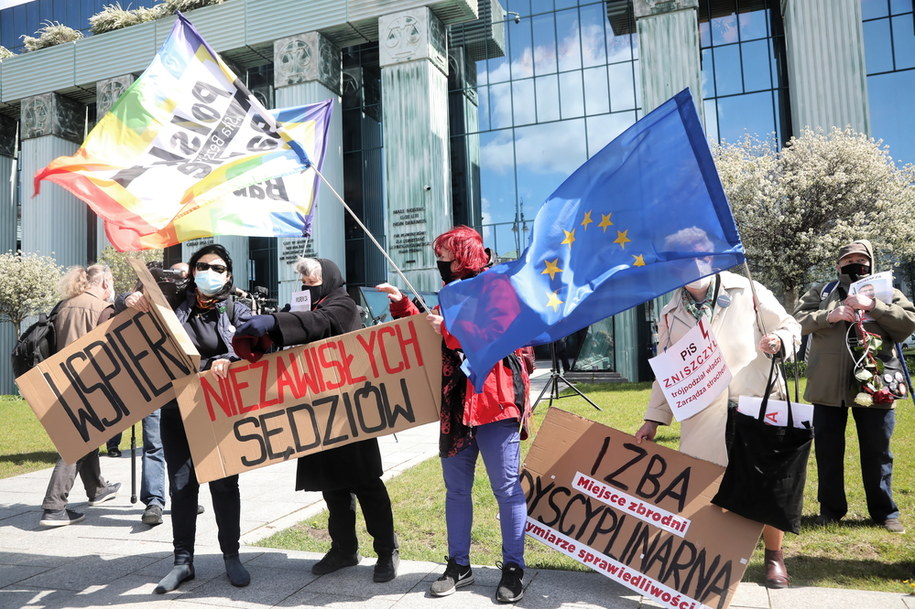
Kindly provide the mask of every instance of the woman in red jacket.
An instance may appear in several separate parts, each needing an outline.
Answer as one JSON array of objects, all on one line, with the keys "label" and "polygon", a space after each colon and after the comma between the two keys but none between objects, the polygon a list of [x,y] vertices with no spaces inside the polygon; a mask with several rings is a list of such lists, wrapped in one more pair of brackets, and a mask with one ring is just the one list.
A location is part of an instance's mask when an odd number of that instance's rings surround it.
[{"label": "woman in red jacket", "polygon": [[[493,492],[498,502],[502,541],[502,577],[495,596],[498,602],[514,602],[523,597],[524,529],[527,514],[525,498],[519,481],[520,441],[526,437],[525,421],[529,411],[528,397],[529,379],[518,352],[511,354],[494,366],[485,380],[483,392],[476,394],[460,367],[463,361],[463,353],[457,340],[447,330],[437,310],[426,316],[443,338],[443,390],[441,416],[440,454],[446,488],[446,521],[449,553],[445,572],[430,588],[434,596],[446,596],[474,581],[469,558],[473,505],[471,493],[477,457],[482,455]],[[483,246],[480,234],[467,226],[459,226],[437,237],[433,244],[442,278],[445,283],[477,276],[491,265],[489,253]],[[388,294],[392,316],[401,318],[421,311],[394,286],[384,283],[376,288]]]}]

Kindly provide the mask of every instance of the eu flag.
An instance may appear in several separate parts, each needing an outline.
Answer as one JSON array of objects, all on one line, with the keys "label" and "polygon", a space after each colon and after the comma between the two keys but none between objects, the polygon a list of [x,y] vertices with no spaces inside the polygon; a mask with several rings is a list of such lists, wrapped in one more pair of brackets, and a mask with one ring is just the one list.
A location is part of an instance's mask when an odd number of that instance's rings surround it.
[{"label": "eu flag", "polygon": [[479,392],[491,366],[520,346],[545,344],[695,280],[744,262],[744,250],[688,88],[649,113],[577,169],[543,204],[534,220],[531,242],[518,260],[496,266],[474,278],[449,284],[440,291],[439,300],[448,330],[460,341],[466,357],[465,370]]}]

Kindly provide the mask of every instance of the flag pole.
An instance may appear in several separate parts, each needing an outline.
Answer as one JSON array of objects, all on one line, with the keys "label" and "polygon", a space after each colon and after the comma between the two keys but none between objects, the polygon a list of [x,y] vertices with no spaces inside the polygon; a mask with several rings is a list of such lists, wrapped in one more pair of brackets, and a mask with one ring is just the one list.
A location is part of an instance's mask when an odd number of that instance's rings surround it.
[{"label": "flag pole", "polygon": [[355,221],[362,229],[372,242],[403,280],[408,288],[426,311],[432,311],[430,309],[420,294],[393,260],[364,224],[357,216],[344,200],[316,167],[312,164],[310,167],[316,174]]}]

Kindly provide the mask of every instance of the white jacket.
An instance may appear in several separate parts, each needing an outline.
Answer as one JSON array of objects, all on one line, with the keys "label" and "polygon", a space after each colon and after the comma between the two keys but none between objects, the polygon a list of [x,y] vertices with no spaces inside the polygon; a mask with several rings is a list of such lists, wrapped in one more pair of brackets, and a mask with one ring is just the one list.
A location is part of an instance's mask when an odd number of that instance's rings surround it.
[{"label": "white jacket", "polygon": [[[681,423],[681,452],[722,465],[727,463],[725,436],[728,400],[737,402],[740,395],[761,396],[765,390],[771,359],[756,348],[763,334],[754,312],[753,295],[747,278],[725,271],[720,273],[719,299],[724,293],[731,299],[728,306],[715,305],[712,313],[711,327],[732,376],[728,389],[705,409]],[[759,314],[767,332],[777,334],[790,357],[800,343],[800,325],[783,307],[769,290],[760,284],[754,282],[759,305]],[[667,350],[697,324],[697,319],[683,307],[683,291],[679,290],[661,312],[658,324],[659,334],[658,350]],[[667,425],[671,423],[673,415],[657,382],[653,384],[645,419]],[[777,395],[783,395],[785,384],[779,381]]]}]

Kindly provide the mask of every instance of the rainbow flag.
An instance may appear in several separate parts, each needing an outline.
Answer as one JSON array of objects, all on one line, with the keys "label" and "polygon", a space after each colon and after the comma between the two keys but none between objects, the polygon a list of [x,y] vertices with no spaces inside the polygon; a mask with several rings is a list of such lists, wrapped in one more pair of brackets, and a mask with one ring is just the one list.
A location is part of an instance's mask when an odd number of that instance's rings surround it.
[{"label": "rainbow flag", "polygon": [[333,100],[296,108],[267,111],[203,39],[188,20],[179,14],[173,29],[147,70],[130,86],[94,128],[74,156],[57,158],[34,176],[35,195],[43,179],[59,184],[87,203],[105,222],[107,234],[115,248],[121,251],[164,247],[195,238],[220,234],[289,237],[308,236],[319,179],[315,172],[304,173],[310,166],[321,170]]}]

